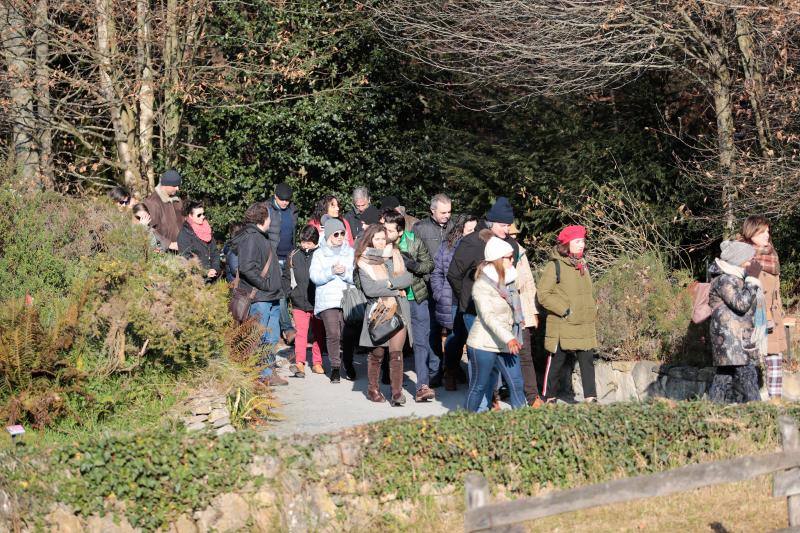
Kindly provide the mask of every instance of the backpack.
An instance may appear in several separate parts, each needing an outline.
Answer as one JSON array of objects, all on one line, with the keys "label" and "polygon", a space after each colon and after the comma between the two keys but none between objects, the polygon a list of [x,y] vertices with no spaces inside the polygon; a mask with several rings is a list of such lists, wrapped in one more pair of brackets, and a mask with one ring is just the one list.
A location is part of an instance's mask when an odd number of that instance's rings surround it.
[{"label": "backpack", "polygon": [[692,294],[692,322],[695,324],[701,324],[709,318],[713,312],[713,308],[709,304],[709,297],[711,284],[707,283],[693,282],[689,289]]}]

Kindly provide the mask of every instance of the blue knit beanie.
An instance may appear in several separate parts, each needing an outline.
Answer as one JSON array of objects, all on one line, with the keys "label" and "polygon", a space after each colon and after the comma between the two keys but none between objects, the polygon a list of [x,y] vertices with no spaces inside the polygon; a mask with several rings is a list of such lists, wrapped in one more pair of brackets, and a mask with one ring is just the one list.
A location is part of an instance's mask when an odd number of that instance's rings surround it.
[{"label": "blue knit beanie", "polygon": [[501,197],[503,196],[497,198],[493,206],[486,214],[486,220],[490,222],[494,222],[510,224],[514,223],[514,216],[513,209],[507,197]]}]

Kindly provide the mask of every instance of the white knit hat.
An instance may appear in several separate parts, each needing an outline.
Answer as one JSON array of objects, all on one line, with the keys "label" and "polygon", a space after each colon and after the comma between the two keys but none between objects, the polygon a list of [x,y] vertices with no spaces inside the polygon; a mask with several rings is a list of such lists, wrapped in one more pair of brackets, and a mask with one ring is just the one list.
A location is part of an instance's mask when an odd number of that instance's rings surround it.
[{"label": "white knit hat", "polygon": [[514,253],[512,246],[505,241],[493,236],[486,244],[484,252],[484,257],[486,261],[494,261]]}]

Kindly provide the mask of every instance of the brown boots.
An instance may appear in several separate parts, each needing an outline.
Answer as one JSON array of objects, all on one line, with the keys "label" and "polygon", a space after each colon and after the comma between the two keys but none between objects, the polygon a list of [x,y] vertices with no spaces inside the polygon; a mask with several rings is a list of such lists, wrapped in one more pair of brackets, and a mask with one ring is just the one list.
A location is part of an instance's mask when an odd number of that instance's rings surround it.
[{"label": "brown boots", "polygon": [[[367,395],[368,399],[374,402],[382,402],[386,400],[379,390],[379,382],[381,369],[381,365],[385,352],[385,348],[381,347],[377,347],[372,349],[368,357],[368,388]],[[403,355],[401,351],[389,352],[389,371],[392,395],[391,400],[391,405],[396,406],[401,406],[406,402],[402,387],[403,381]]]},{"label": "brown boots", "polygon": [[368,377],[368,388],[367,395],[368,399],[374,402],[382,402],[386,400],[379,390],[379,381],[382,361],[384,352],[382,347],[372,348],[368,356],[368,367],[367,371]]}]

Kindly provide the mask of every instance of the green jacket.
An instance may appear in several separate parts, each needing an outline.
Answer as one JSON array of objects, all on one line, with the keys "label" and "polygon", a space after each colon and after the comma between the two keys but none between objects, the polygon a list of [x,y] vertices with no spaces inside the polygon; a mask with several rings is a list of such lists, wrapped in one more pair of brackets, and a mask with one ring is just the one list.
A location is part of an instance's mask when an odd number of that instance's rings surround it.
[{"label": "green jacket", "polygon": [[[593,285],[588,271],[583,275],[570,263],[569,259],[554,253],[551,260],[546,264],[537,286],[537,295],[539,302],[547,311],[545,342],[545,349],[551,353],[555,353],[559,346],[564,350],[591,350],[598,346],[596,331],[597,306],[593,294]],[[556,260],[560,266],[560,283],[556,278]],[[564,316],[569,308],[569,316]]]},{"label": "green jacket", "polygon": [[408,293],[409,299],[421,303],[428,299],[429,293],[427,282],[435,266],[427,247],[422,240],[417,238],[413,232],[409,231],[405,231],[399,240],[398,247],[400,251],[410,256],[412,261],[406,264],[407,268],[413,275],[413,279],[411,289]]}]

